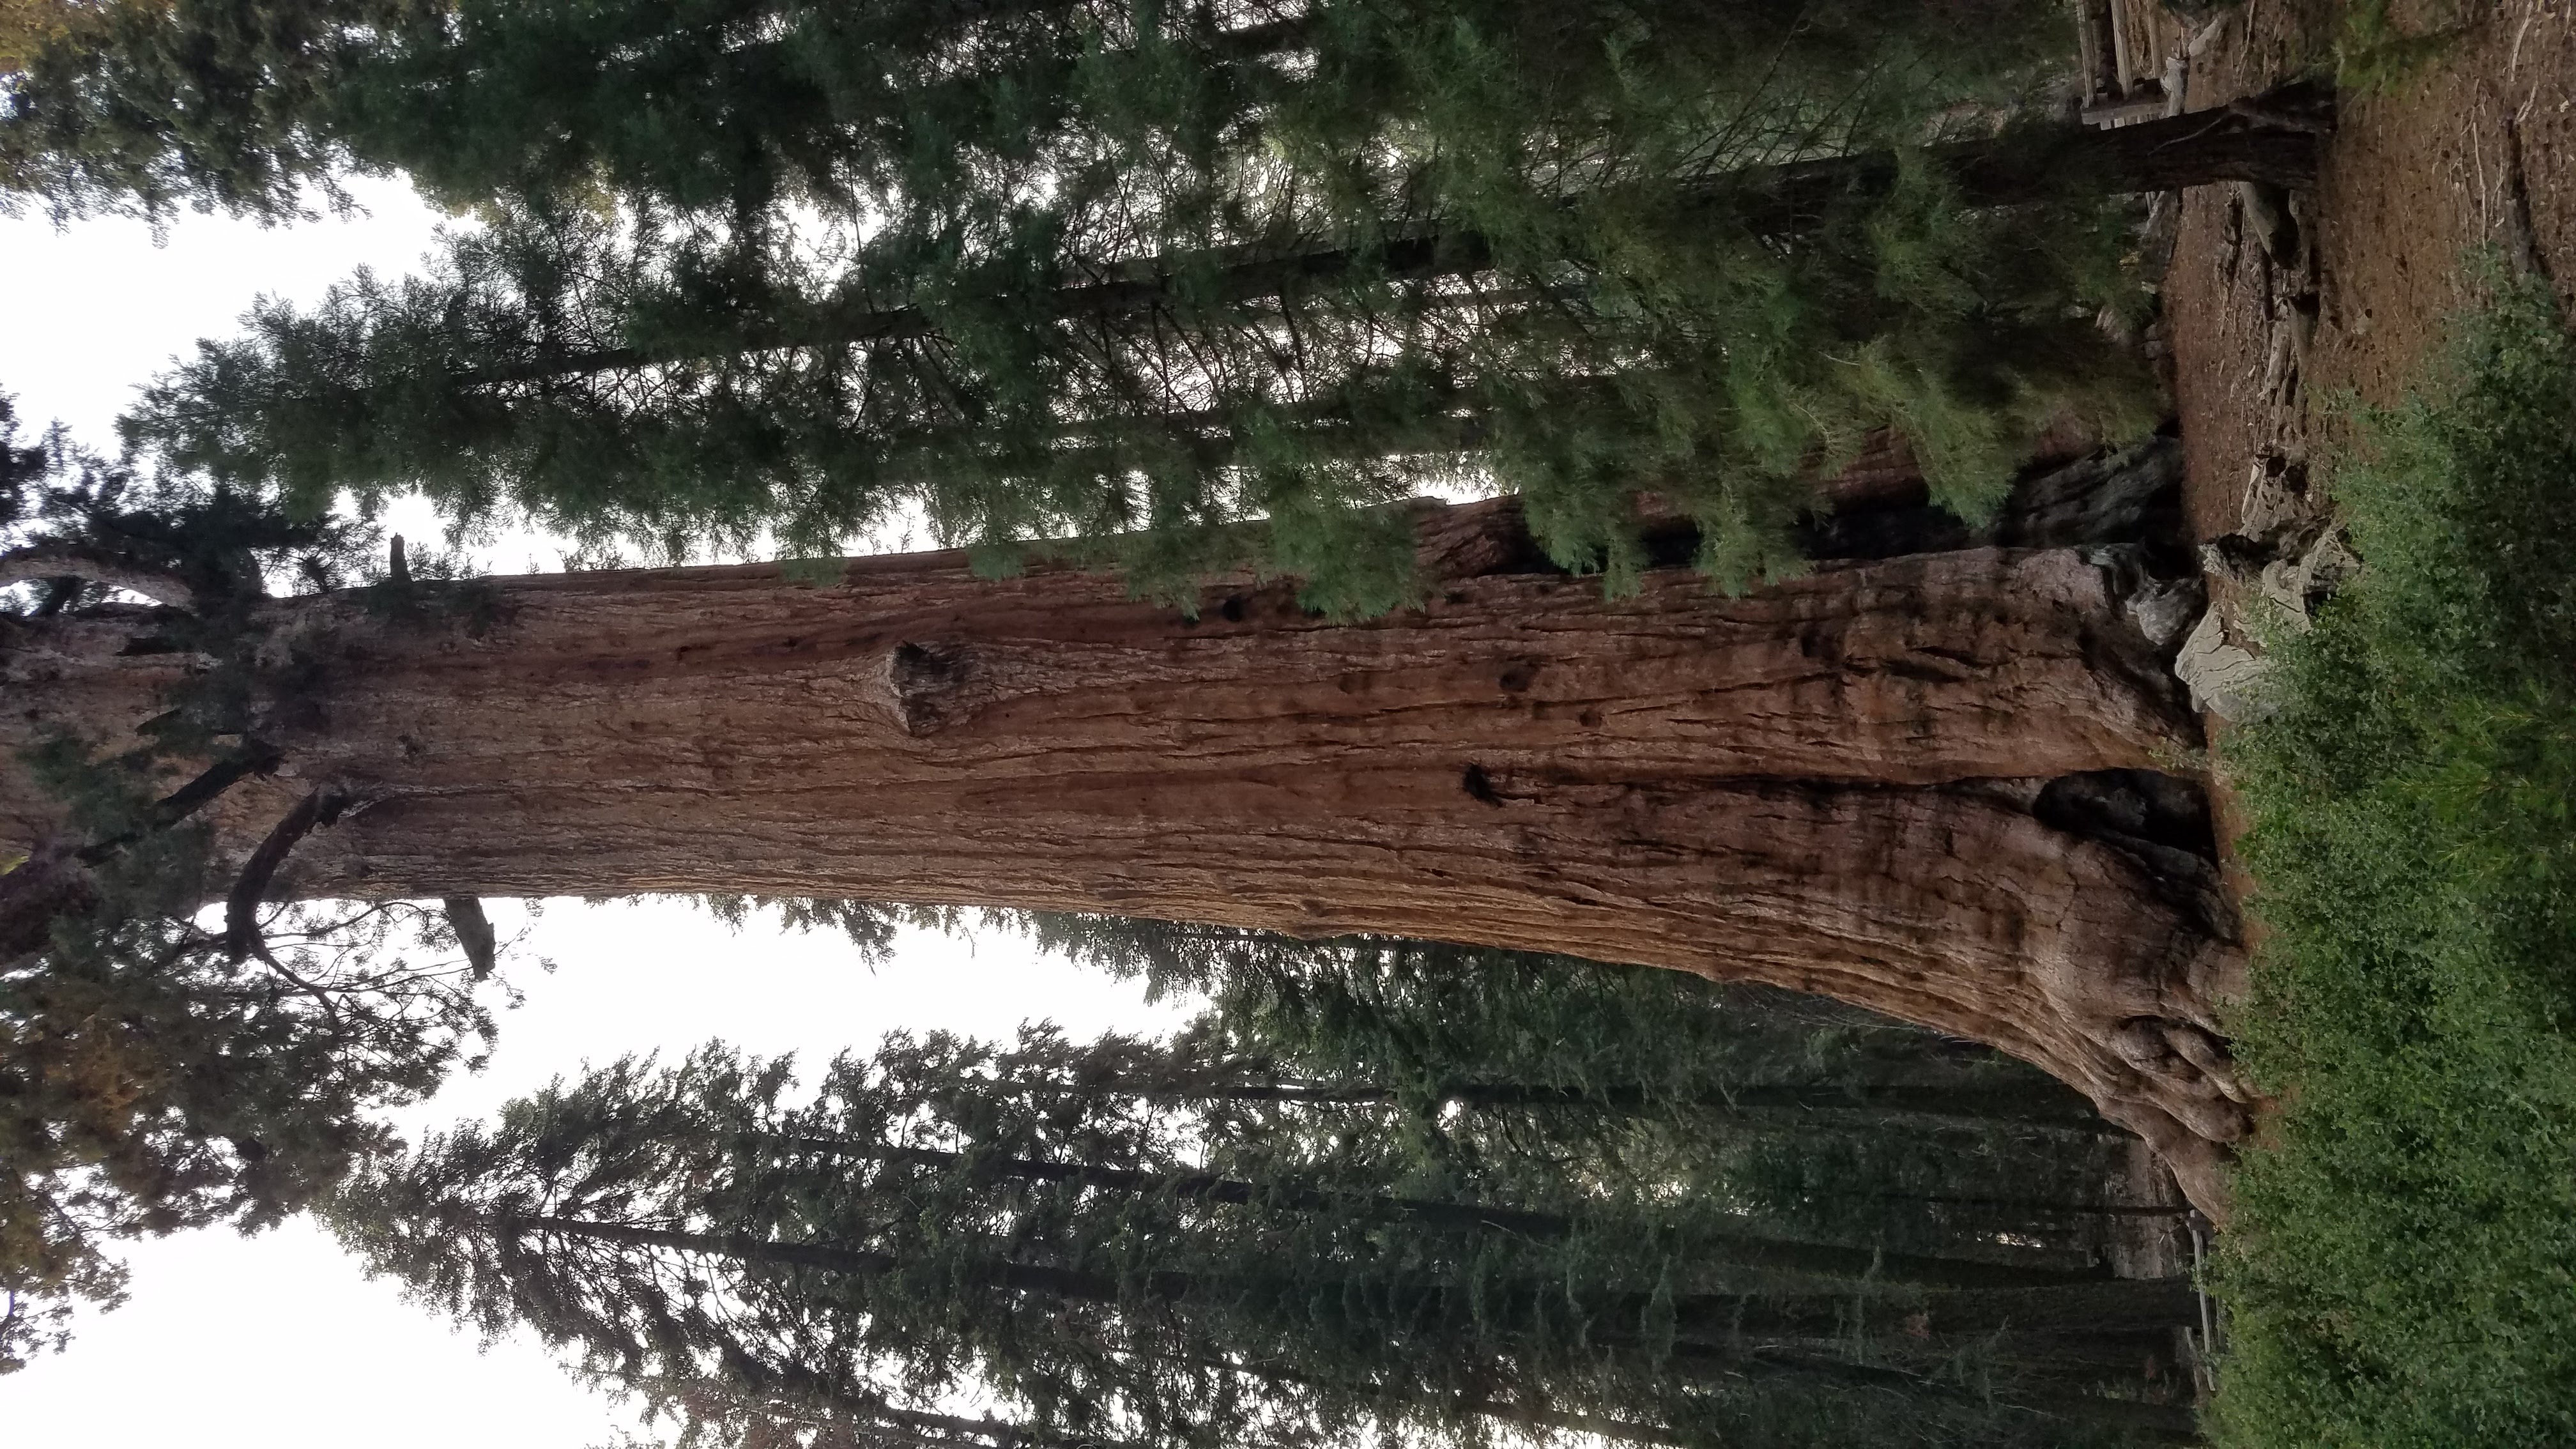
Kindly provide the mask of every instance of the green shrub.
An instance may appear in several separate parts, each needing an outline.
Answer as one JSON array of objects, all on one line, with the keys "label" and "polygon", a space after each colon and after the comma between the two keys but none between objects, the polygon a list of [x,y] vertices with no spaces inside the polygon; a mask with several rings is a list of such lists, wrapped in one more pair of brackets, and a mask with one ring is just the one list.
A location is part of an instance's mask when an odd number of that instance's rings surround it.
[{"label": "green shrub", "polygon": [[2267,939],[2238,1028],[2248,1064],[2285,1105],[2237,1176],[2239,1218],[2215,1276],[2234,1330],[2213,1419],[2220,1443],[2233,1446],[2576,1444],[2576,866],[2567,809],[2576,781],[2576,357],[2545,287],[2498,277],[2490,305],[2463,323],[2435,380],[2395,410],[2361,412],[2358,444],[2332,480],[2365,569],[2323,609],[2312,632],[2282,642],[2278,715],[2237,735],[2226,750],[2253,825],[2245,843]]},{"label": "green shrub", "polygon": [[2450,23],[2413,34],[2399,27],[2392,16],[2390,0],[2352,0],[2346,8],[2334,44],[2336,89],[2362,95],[2394,95],[2406,89],[2426,67],[2443,57],[2467,32],[2467,25],[2455,15],[2447,17]]}]

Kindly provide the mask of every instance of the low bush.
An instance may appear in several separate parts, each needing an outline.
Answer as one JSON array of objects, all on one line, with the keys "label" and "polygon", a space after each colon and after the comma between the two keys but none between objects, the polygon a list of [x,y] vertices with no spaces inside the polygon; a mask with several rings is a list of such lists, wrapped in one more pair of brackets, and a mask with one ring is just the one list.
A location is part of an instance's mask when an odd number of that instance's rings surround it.
[{"label": "low bush", "polygon": [[2277,714],[2234,735],[2225,753],[2251,822],[2244,845],[2266,938],[2237,1030],[2248,1065],[2283,1105],[2237,1176],[2237,1215],[2215,1275],[2233,1330],[2211,1426],[2224,1446],[2576,1444],[2576,847],[2568,812],[2576,787],[2576,353],[2545,287],[2500,275],[2428,381],[2394,410],[2358,412],[2355,442],[2331,481],[2365,568],[2321,610],[2311,631],[2278,641]]}]

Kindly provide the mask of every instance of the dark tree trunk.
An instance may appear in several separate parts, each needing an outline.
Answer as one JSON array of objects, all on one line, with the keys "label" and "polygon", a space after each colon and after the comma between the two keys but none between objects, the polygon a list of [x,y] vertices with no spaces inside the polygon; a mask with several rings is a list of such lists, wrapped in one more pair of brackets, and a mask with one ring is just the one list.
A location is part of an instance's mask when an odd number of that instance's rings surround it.
[{"label": "dark tree trunk", "polygon": [[[1914,1374],[1856,1363],[1843,1358],[1746,1341],[1745,1314],[1764,1312],[1740,1294],[1664,1296],[1638,1292],[1605,1292],[1581,1298],[1589,1344],[1604,1347],[1649,1347],[1644,1339],[1615,1325],[1670,1312],[1671,1338],[1650,1345],[1678,1370],[1741,1378],[1812,1379],[1944,1397],[1975,1395]],[[506,1233],[535,1233],[861,1277],[879,1276],[900,1266],[894,1255],[838,1245],[674,1230],[587,1219],[529,1215],[495,1219],[489,1228]],[[963,1268],[977,1280],[1012,1294],[1117,1308],[1143,1301],[1176,1303],[1198,1297],[1240,1304],[1251,1284],[1172,1271],[1145,1272],[1123,1279],[1095,1272],[1004,1260],[981,1260]],[[1328,1302],[1363,1294],[1398,1321],[1507,1321],[1569,1292],[1562,1284],[1503,1285],[1470,1294],[1450,1284],[1401,1282],[1341,1288],[1325,1283],[1298,1295]],[[2045,1396],[2035,1405],[2081,1418],[2150,1430],[2189,1431],[2190,1410],[2075,1394]],[[2155,1284],[2103,1286],[2151,1290]]]},{"label": "dark tree trunk", "polygon": [[[776,1146],[857,1160],[942,1168],[970,1166],[987,1177],[1079,1185],[1114,1192],[1170,1195],[1177,1198],[1231,1204],[1261,1204],[1290,1212],[1345,1212],[1381,1220],[1400,1220],[1453,1231],[1506,1233],[1533,1238],[1559,1238],[1575,1230],[1576,1220],[1564,1215],[1495,1206],[1316,1188],[1291,1182],[1257,1183],[1204,1173],[1166,1173],[880,1145],[816,1137],[774,1137]],[[2036,1287],[2095,1281],[2106,1276],[1974,1259],[1887,1251],[1742,1234],[1694,1236],[1694,1262],[1765,1272],[1877,1281],[1911,1287],[1991,1289]]]},{"label": "dark tree trunk", "polygon": [[[1853,1125],[1864,1127],[1887,1114],[1979,1127],[2007,1125],[2116,1134],[2076,1097],[2056,1090],[1908,1084],[1752,1083],[1703,1096],[1681,1097],[1635,1084],[1586,1087],[1500,1082],[1457,1082],[1440,1088],[1435,1101],[1479,1107],[1563,1108],[1628,1114],[1689,1110],[1721,1115],[1795,1116],[1804,1125],[1833,1125],[1831,1114],[1862,1113]],[[1032,1096],[1130,1096],[1144,1100],[1262,1102],[1394,1106],[1406,1095],[1393,1087],[1341,1082],[1219,1079],[1201,1082],[1114,1078],[1073,1083],[1059,1080],[1002,1078],[996,1085]]]},{"label": "dark tree trunk", "polygon": [[1238,1205],[1261,1204],[1292,1212],[1350,1212],[1369,1218],[1418,1222],[1432,1227],[1474,1232],[1492,1230],[1534,1237],[1559,1237],[1572,1229],[1572,1221],[1562,1215],[1467,1203],[1318,1188],[1293,1182],[1259,1183],[1208,1173],[1175,1173],[885,1145],[836,1138],[775,1135],[759,1139],[780,1149],[856,1161],[947,1169],[971,1166],[980,1178],[1067,1184],[1121,1193],[1162,1194],[1185,1200]]}]

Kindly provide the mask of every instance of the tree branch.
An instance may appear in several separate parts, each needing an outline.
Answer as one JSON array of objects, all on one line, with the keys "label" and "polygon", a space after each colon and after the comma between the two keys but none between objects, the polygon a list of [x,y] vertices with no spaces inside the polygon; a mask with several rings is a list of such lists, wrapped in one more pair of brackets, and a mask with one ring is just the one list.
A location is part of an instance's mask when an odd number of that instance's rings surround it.
[{"label": "tree branch", "polygon": [[[276,873],[298,842],[317,827],[334,823],[348,802],[336,787],[325,787],[306,795],[274,828],[253,852],[226,901],[225,946],[235,963],[252,955],[291,980],[297,980],[275,958],[260,935],[256,916]],[[298,981],[307,991],[319,989]]]},{"label": "tree branch", "polygon": [[479,981],[489,978],[495,967],[497,951],[496,934],[479,899],[471,896],[447,897],[442,903],[450,926],[455,932],[469,964],[472,980]]},{"label": "tree branch", "polygon": [[174,574],[123,561],[76,544],[51,542],[31,545],[0,553],[0,587],[27,581],[71,577],[139,594],[164,605],[192,612],[199,606],[196,591]]},{"label": "tree branch", "polygon": [[99,864],[149,831],[165,829],[192,815],[244,778],[271,773],[283,756],[273,745],[247,736],[241,750],[216,761],[188,783],[154,803],[144,822],[136,828],[93,843],[78,851],[78,859],[85,865]]}]

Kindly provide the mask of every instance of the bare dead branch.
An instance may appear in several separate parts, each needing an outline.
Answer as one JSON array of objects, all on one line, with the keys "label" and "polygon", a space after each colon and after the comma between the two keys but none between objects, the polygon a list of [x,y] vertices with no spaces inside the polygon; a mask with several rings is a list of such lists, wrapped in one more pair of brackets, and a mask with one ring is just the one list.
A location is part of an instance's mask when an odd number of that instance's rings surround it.
[{"label": "bare dead branch", "polygon": [[487,979],[495,968],[497,953],[496,934],[479,899],[471,896],[448,897],[442,902],[449,924],[455,932],[471,969],[471,978],[476,981]]},{"label": "bare dead branch", "polygon": [[30,545],[0,553],[0,587],[27,581],[76,578],[142,595],[167,606],[194,612],[199,605],[195,590],[175,575],[122,560],[73,543],[51,542]]}]

